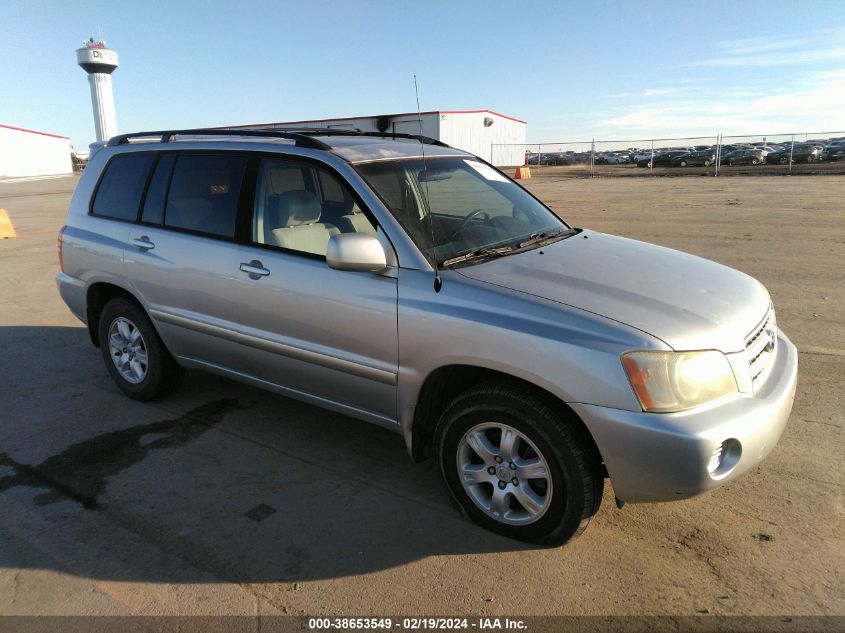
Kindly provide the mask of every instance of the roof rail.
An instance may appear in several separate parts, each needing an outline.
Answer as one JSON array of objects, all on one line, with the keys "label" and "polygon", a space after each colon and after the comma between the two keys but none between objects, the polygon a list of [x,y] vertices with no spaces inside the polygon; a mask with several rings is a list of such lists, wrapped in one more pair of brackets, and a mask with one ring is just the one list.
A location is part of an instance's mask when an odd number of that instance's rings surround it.
[{"label": "roof rail", "polygon": [[397,139],[395,138],[414,140],[425,144],[434,145],[445,147],[451,147],[445,143],[434,138],[422,135],[402,133],[386,132],[367,132],[357,129],[351,130],[347,129],[329,128],[239,128],[255,131],[275,130],[282,131],[286,133],[297,133],[311,137],[316,136],[360,136],[380,138]]},{"label": "roof rail", "polygon": [[159,137],[161,143],[171,142],[173,136],[217,136],[283,138],[295,141],[297,146],[313,149],[326,150],[332,149],[329,145],[314,138],[320,136],[359,136],[392,139],[402,139],[415,140],[421,143],[446,147],[450,146],[436,139],[427,136],[401,133],[383,132],[365,132],[358,130],[350,130],[331,128],[263,128],[259,129],[249,128],[204,128],[194,129],[139,132],[114,136],[106,144],[111,147],[129,143],[132,138],[142,138]]},{"label": "roof rail", "polygon": [[219,129],[187,129],[183,130],[154,131],[133,133],[118,135],[111,138],[107,145],[111,147],[129,143],[131,139],[136,138],[159,137],[161,143],[170,143],[173,136],[223,136],[244,137],[248,136],[274,138],[282,138],[295,141],[297,146],[313,149],[330,150],[330,146],[311,137],[310,135],[280,130],[241,130]]}]

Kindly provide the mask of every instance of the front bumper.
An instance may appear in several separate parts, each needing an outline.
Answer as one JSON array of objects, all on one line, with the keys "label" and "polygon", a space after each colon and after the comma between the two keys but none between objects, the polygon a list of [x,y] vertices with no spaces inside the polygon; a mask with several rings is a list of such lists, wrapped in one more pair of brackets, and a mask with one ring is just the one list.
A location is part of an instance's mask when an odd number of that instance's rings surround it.
[{"label": "front bumper", "polygon": [[[715,488],[735,478],[764,459],[779,440],[791,412],[797,380],[797,350],[784,333],[778,331],[778,352],[768,378],[756,394],[744,394],[706,406],[679,413],[664,414],[627,411],[586,404],[570,404],[592,434],[605,462],[616,496],[626,502],[647,502],[668,501],[690,497]],[[725,469],[718,469],[711,476],[707,466],[714,451],[728,439],[731,452],[725,463]]]}]

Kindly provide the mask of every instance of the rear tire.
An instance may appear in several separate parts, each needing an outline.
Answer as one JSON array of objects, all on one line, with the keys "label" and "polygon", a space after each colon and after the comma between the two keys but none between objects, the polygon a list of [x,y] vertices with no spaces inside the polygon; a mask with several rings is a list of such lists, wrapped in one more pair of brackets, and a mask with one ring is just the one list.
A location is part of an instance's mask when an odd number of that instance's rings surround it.
[{"label": "rear tire", "polygon": [[443,478],[453,498],[465,515],[484,528],[514,539],[547,546],[561,545],[583,532],[600,506],[603,490],[603,476],[600,471],[601,461],[592,444],[579,427],[567,420],[568,413],[560,403],[551,402],[525,389],[505,383],[484,383],[469,390],[454,400],[443,414],[436,432],[435,445]]},{"label": "rear tire", "polygon": [[174,390],[180,385],[184,375],[184,369],[178,365],[161,340],[150,320],[142,308],[129,299],[118,297],[108,302],[101,312],[98,330],[99,344],[107,370],[118,387],[128,396],[136,400],[145,401],[161,397]]}]

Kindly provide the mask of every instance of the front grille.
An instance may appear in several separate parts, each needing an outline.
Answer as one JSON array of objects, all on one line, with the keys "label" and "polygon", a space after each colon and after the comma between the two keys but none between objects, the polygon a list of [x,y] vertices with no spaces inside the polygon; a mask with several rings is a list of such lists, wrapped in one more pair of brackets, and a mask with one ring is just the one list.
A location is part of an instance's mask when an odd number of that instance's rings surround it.
[{"label": "front grille", "polygon": [[756,393],[759,386],[763,384],[767,378],[776,354],[777,331],[773,306],[769,310],[763,320],[751,333],[746,339],[745,350],[749,366],[753,389]]}]

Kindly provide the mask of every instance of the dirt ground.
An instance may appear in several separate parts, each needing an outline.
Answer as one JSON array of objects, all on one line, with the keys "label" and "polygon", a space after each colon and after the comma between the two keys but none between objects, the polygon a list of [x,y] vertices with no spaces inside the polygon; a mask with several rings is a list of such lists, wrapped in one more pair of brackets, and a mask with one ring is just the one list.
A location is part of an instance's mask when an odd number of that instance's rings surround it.
[{"label": "dirt ground", "polygon": [[0,206],[9,212],[19,237],[0,242],[0,605],[0,614],[227,614],[654,615],[845,615],[845,291],[845,178],[837,176],[749,178],[569,178],[549,173],[524,182],[572,224],[682,249],[741,269],[762,281],[773,295],[779,323],[800,350],[799,384],[794,411],[781,442],[762,466],[705,497],[670,504],[614,506],[609,482],[601,510],[582,537],[561,549],[535,549],[486,533],[462,519],[451,506],[433,463],[411,464],[399,436],[361,422],[205,374],[190,372],[180,393],[148,405],[123,398],[106,374],[99,353],[55,292],[56,242],[75,178],[0,184]]}]

